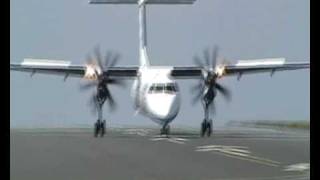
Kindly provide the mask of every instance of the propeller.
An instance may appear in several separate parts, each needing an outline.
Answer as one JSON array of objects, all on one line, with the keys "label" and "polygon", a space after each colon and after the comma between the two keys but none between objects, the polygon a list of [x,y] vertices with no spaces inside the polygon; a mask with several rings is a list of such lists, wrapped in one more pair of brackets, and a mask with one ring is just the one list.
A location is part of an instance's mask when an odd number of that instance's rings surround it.
[{"label": "propeller", "polygon": [[92,94],[89,102],[89,106],[92,107],[92,112],[97,114],[99,108],[101,108],[104,102],[107,101],[109,106],[111,110],[114,110],[116,106],[114,99],[109,89],[109,85],[117,85],[122,87],[126,86],[125,85],[124,81],[114,79],[110,79],[108,73],[108,69],[116,65],[120,57],[119,53],[115,53],[108,51],[103,59],[101,52],[99,46],[94,47],[94,56],[88,55],[86,59],[86,71],[84,77],[88,81],[80,86],[80,90],[85,91],[90,89],[96,87],[96,92]]},{"label": "propeller", "polygon": [[208,48],[203,51],[203,60],[197,56],[193,56],[195,57],[193,59],[195,64],[203,69],[203,73],[202,80],[201,80],[191,88],[191,93],[195,94],[192,100],[192,104],[194,105],[196,103],[201,99],[205,102],[204,103],[214,109],[214,105],[213,101],[218,91],[227,101],[231,101],[231,94],[230,90],[217,82],[217,81],[224,73],[224,68],[223,64],[217,65],[218,57],[218,53],[219,49],[217,45],[212,49],[211,54]]}]

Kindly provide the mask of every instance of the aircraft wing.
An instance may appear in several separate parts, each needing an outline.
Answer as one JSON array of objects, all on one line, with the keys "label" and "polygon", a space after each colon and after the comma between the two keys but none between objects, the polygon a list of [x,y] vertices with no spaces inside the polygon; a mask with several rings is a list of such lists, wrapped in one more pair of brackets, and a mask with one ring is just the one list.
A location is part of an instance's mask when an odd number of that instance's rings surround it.
[{"label": "aircraft wing", "polygon": [[[214,71],[221,76],[230,76],[237,75],[239,79],[243,74],[250,74],[267,72],[273,73],[278,71],[293,70],[310,68],[310,62],[285,62],[285,58],[274,58],[272,59],[268,59],[246,60],[240,60],[236,63],[232,64],[228,63],[229,64],[218,64]],[[177,66],[173,68],[171,75],[176,78],[186,79],[201,78],[202,74],[203,67],[196,66],[190,67],[179,67]]]},{"label": "aircraft wing", "polygon": [[[285,62],[285,58],[278,58],[276,59],[269,59],[247,60],[240,60],[234,64],[218,64],[215,71],[222,76],[228,76],[237,75],[239,79],[243,74],[250,74],[268,72],[272,73],[279,71],[305,69],[310,67],[310,62]],[[65,61],[54,60],[32,59],[26,59],[21,63],[10,63],[10,70],[16,71],[31,72],[32,74],[37,73],[52,74],[61,75],[65,75],[65,77],[84,77],[86,73],[87,65],[72,65],[71,62]],[[203,67],[195,66],[172,66],[171,76],[178,79],[195,79],[202,78],[202,72],[204,69]],[[119,66],[115,67],[110,67],[107,72],[102,72],[107,74],[112,78],[133,78],[137,76],[139,68],[139,66]]]},{"label": "aircraft wing", "polygon": [[[60,75],[65,75],[65,77],[84,77],[86,73],[87,67],[86,65],[72,65],[71,62],[67,61],[54,60],[34,59],[26,59],[21,63],[11,63],[10,66],[10,70],[17,71],[27,72],[31,72],[32,74],[37,73],[47,74]],[[138,66],[127,66],[119,67],[121,66],[117,67],[110,67],[107,72],[103,72],[103,73],[107,73],[112,79],[112,77],[117,78],[115,77],[124,78],[132,78],[136,76],[139,68]]]}]

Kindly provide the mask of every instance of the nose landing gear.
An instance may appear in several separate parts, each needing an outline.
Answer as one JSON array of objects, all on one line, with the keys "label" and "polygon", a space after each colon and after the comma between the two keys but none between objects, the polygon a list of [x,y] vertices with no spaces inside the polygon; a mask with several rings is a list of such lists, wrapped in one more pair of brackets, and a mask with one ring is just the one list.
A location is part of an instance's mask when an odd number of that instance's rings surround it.
[{"label": "nose landing gear", "polygon": [[170,126],[169,125],[165,125],[161,128],[160,133],[162,135],[167,135],[167,137],[170,133]]}]

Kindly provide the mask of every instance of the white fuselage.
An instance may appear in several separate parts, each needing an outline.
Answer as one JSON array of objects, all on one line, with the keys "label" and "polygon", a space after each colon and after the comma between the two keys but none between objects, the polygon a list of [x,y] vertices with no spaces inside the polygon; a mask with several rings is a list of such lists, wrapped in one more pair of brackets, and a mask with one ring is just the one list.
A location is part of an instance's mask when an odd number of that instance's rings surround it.
[{"label": "white fuselage", "polygon": [[139,75],[137,79],[134,82],[132,90],[132,95],[134,99],[135,103],[136,109],[139,113],[146,116],[150,118],[158,124],[163,125],[170,123],[177,115],[179,111],[180,105],[180,95],[178,90],[178,86],[176,82],[170,78],[171,69],[160,67],[150,66],[140,68]]},{"label": "white fuselage", "polygon": [[139,6],[139,58],[140,66],[137,79],[134,82],[132,90],[132,95],[134,98],[135,109],[141,114],[146,116],[150,118],[154,121],[161,125],[166,125],[172,121],[177,115],[179,111],[180,105],[180,95],[178,91],[178,85],[174,80],[170,78],[171,68],[167,67],[163,67],[153,66],[150,63],[147,52],[147,42],[146,9],[146,4],[147,0],[142,0],[138,2]]}]

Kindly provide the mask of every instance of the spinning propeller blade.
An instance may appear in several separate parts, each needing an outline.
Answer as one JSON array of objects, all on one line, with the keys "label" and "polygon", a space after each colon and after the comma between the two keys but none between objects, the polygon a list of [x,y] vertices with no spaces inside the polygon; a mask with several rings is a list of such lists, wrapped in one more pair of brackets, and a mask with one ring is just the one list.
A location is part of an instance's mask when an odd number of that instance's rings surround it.
[{"label": "spinning propeller blade", "polygon": [[211,50],[212,54],[211,55],[208,48],[203,51],[203,55],[204,59],[202,61],[198,56],[194,56],[194,58],[193,59],[196,65],[202,67],[204,72],[203,75],[203,80],[200,80],[196,85],[191,88],[191,93],[195,94],[193,99],[192,100],[192,104],[194,104],[202,98],[206,103],[210,103],[210,107],[213,109],[215,108],[214,101],[213,101],[215,97],[215,91],[216,91],[222,95],[227,101],[231,101],[231,94],[230,90],[218,83],[217,82],[219,76],[216,72],[217,63],[218,59],[218,53],[219,49],[218,46],[213,46],[215,47]]},{"label": "spinning propeller blade", "polygon": [[101,54],[99,44],[93,50],[94,56],[88,55],[86,60],[89,68],[93,68],[86,71],[90,71],[98,78],[93,78],[87,83],[80,86],[80,90],[88,90],[94,87],[96,88],[96,93],[93,94],[90,99],[89,104],[92,108],[92,112],[97,113],[98,111],[98,107],[102,105],[107,100],[110,110],[114,110],[116,107],[116,102],[111,94],[109,89],[109,85],[116,85],[122,87],[126,86],[125,82],[121,80],[110,79],[108,75],[108,69],[115,66],[118,62],[121,55],[117,53],[113,53],[109,50],[103,60]]}]

